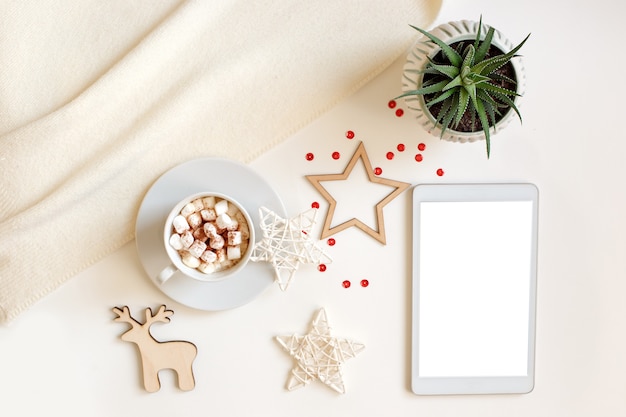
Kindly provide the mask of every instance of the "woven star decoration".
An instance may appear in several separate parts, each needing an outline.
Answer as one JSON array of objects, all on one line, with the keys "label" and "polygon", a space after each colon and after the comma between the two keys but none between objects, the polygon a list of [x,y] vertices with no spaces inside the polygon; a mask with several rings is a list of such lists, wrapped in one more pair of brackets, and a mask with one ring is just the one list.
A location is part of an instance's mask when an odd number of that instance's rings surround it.
[{"label": "woven star decoration", "polygon": [[311,231],[315,223],[317,209],[309,209],[290,219],[285,219],[265,207],[261,207],[259,211],[260,217],[260,227],[263,233],[262,239],[255,245],[250,260],[255,261],[263,261],[271,263],[275,272],[275,279],[281,290],[285,291],[294,277],[296,272],[301,264],[310,264],[331,263],[332,259],[320,248],[317,241],[311,237]]},{"label": "woven star decoration", "polygon": [[290,336],[277,336],[275,340],[298,362],[291,371],[286,387],[290,391],[304,386],[314,379],[318,380],[339,393],[344,394],[345,390],[341,367],[344,362],[356,356],[365,346],[361,343],[341,338],[331,337],[325,309],[321,308],[317,313],[312,321],[309,333],[303,336],[294,334]]},{"label": "woven star decoration", "polygon": [[[354,226],[360,229],[381,243],[386,245],[386,239],[383,212],[383,208],[391,201],[408,188],[410,184],[402,182],[379,177],[375,175],[363,143],[361,142],[342,174],[308,175],[306,177],[309,182],[316,188],[329,203],[329,208],[321,235],[322,239],[349,227]],[[361,161],[366,171],[369,182],[389,186],[394,190],[376,204],[375,208],[377,224],[374,228],[355,217],[336,226],[331,226],[334,214],[337,204],[337,200],[323,187],[322,182],[331,181],[344,181],[348,180],[353,170],[359,161]]]}]

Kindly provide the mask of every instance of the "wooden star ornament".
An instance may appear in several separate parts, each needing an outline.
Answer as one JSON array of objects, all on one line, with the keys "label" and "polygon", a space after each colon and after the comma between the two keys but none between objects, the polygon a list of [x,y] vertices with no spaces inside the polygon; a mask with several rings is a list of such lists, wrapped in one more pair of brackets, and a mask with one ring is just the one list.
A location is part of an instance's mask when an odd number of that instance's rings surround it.
[{"label": "wooden star ornament", "polygon": [[[354,226],[360,229],[381,243],[386,245],[386,239],[384,222],[383,209],[387,204],[409,187],[409,183],[402,182],[378,177],[374,172],[362,141],[342,174],[310,175],[306,176],[307,180],[319,191],[329,204],[329,208],[326,217],[321,235],[322,240],[323,239],[347,228]],[[320,183],[327,181],[344,181],[348,180],[355,166],[361,160],[364,165],[369,181],[373,183],[386,185],[393,188],[393,191],[376,204],[375,208],[377,225],[376,228],[372,228],[362,221],[355,217],[336,226],[332,226],[334,213],[337,205],[337,201]]]},{"label": "wooden star ornament", "polygon": [[354,357],[364,349],[364,344],[346,339],[332,337],[330,331],[325,310],[321,308],[317,313],[312,321],[309,333],[303,336],[294,334],[290,336],[277,336],[276,340],[297,362],[291,371],[286,387],[290,391],[304,386],[315,378],[337,392],[343,394],[345,390],[341,367],[344,362]]}]

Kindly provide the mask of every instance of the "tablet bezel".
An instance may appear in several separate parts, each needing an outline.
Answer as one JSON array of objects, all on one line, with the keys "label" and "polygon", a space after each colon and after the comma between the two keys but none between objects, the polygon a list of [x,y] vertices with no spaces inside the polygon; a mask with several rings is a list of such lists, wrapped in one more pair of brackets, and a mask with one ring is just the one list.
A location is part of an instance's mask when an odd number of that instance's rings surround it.
[{"label": "tablet bezel", "polygon": [[[530,392],[534,387],[535,339],[536,317],[537,243],[538,219],[538,191],[536,185],[525,183],[493,184],[425,184],[414,186],[412,194],[413,245],[412,252],[412,297],[413,301],[412,310],[411,388],[414,393],[420,395],[504,394],[522,394]],[[490,376],[430,377],[420,376],[419,369],[419,305],[420,271],[419,267],[420,257],[420,202],[454,202],[486,201],[532,201],[532,231],[530,256],[528,338],[527,374],[520,376]]]}]

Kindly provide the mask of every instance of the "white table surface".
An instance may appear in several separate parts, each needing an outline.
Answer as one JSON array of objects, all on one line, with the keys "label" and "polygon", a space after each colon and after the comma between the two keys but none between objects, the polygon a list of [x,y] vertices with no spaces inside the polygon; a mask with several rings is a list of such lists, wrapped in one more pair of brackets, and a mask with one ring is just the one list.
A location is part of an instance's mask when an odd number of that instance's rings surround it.
[{"label": "white table surface", "polygon": [[[17,318],[10,326],[0,327],[0,405],[5,415],[126,416],[134,415],[225,416],[383,416],[626,416],[626,279],[626,199],[623,184],[626,141],[619,127],[624,117],[622,96],[626,91],[621,75],[626,64],[621,41],[626,4],[608,0],[592,2],[558,0],[513,2],[445,0],[437,22],[480,18],[504,32],[516,44],[529,32],[533,34],[522,50],[527,70],[527,90],[522,107],[524,125],[515,120],[493,139],[491,160],[486,160],[484,144],[457,144],[439,141],[422,131],[408,113],[399,118],[386,106],[389,99],[399,93],[403,57],[355,94],[286,141],[249,164],[275,187],[291,216],[307,209],[313,201],[321,202],[319,229],[328,205],[303,176],[341,173],[360,140],[364,143],[373,165],[383,168],[383,177],[410,183],[520,181],[536,183],[540,191],[540,211],[535,391],[526,395],[419,397],[410,392],[410,208],[408,191],[383,208],[388,245],[381,244],[354,227],[337,234],[335,247],[324,246],[335,261],[322,274],[312,265],[302,266],[286,292],[273,285],[246,306],[222,312],[200,312],[168,299],[145,275],[132,242],[83,272]],[[180,392],[171,373],[161,372],[162,389],[153,395],[143,391],[136,347],[118,339],[127,327],[113,321],[112,306],[128,305],[133,313],[163,304],[175,311],[170,324],[157,324],[151,329],[158,340],[183,339],[195,343],[199,351],[194,367],[196,386],[192,392]],[[340,396],[317,381],[290,393],[284,386],[293,362],[273,339],[276,335],[307,332],[312,315],[321,307],[326,308],[333,334],[364,342],[366,350],[343,366],[347,393]],[[368,184],[351,184],[350,197],[339,201],[345,215],[374,204],[365,197]],[[418,144],[425,142],[424,161],[418,164],[413,158]],[[407,147],[391,161],[384,156],[401,142]],[[353,140],[344,137],[347,129],[356,132]],[[307,151],[316,154],[314,161],[305,161]],[[329,157],[333,151],[341,152],[338,161]],[[367,289],[359,285],[360,279],[370,280]],[[353,286],[343,289],[343,280],[350,280]],[[438,168],[446,170],[443,177],[435,175]]]}]

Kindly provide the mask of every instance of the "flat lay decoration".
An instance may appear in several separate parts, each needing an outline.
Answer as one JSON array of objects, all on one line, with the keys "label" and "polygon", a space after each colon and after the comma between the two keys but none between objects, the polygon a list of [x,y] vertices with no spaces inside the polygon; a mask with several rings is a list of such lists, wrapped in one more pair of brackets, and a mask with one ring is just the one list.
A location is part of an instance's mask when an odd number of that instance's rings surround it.
[{"label": "flat lay decoration", "polygon": [[121,336],[122,340],[135,343],[140,351],[143,373],[143,381],[146,392],[157,392],[160,388],[159,371],[166,369],[173,369],[177,374],[179,388],[184,391],[192,390],[195,386],[195,381],[192,366],[197,353],[197,348],[193,343],[186,341],[174,341],[160,342],[154,339],[150,332],[150,326],[156,322],[170,323],[170,317],[175,312],[166,309],[166,305],[161,305],[154,316],[150,308],[145,308],[145,321],[142,325],[132,317],[127,306],[120,308],[114,306],[113,311],[118,315],[113,321],[130,324],[131,328]]},{"label": "flat lay decoration", "polygon": [[275,281],[282,291],[286,290],[293,279],[297,270],[301,264],[312,264],[325,265],[333,261],[324,251],[317,240],[312,237],[311,231],[316,222],[317,209],[312,208],[288,219],[281,216],[265,207],[259,208],[260,224],[263,236],[255,245],[250,259],[255,262],[269,262],[274,269]]},{"label": "flat lay decoration", "polygon": [[366,347],[361,343],[346,339],[331,336],[330,330],[325,309],[321,308],[315,315],[308,333],[304,335],[277,336],[276,341],[296,360],[296,365],[292,368],[287,383],[287,390],[292,390],[303,387],[313,380],[317,379],[333,390],[342,394],[346,393],[342,372],[342,364],[354,357]]},{"label": "flat lay decoration", "polygon": [[525,92],[525,71],[518,52],[530,35],[514,47],[502,33],[482,23],[482,19],[478,22],[466,20],[442,24],[430,31],[412,26],[423,35],[409,52],[403,73],[402,86],[404,93],[396,98],[405,97],[408,108],[414,111],[417,119],[426,130],[442,139],[459,142],[472,142],[485,139],[488,158],[492,147],[490,136],[506,126],[515,115],[522,119],[518,108],[519,99]]},{"label": "flat lay decoration", "polygon": [[[306,176],[307,180],[316,188],[329,204],[329,206],[321,234],[322,239],[332,235],[353,226],[360,229],[381,243],[386,245],[386,239],[384,221],[383,208],[405,190],[409,187],[409,183],[402,182],[379,177],[372,167],[363,142],[361,142],[350,160],[343,173],[339,174],[311,175]],[[333,227],[333,218],[338,201],[324,187],[322,183],[328,181],[349,181],[352,172],[359,161],[363,164],[369,181],[373,183],[385,185],[393,188],[393,191],[377,203],[375,207],[377,225],[371,226],[359,219],[355,217]]]},{"label": "flat lay decoration", "polygon": [[[0,16],[9,16],[10,24],[0,25],[0,96],[3,104],[0,122],[0,323],[8,322],[81,271],[133,240],[136,211],[146,193],[160,174],[189,160],[210,156],[248,163],[299,131],[389,67],[413,43],[416,33],[400,21],[427,26],[440,10],[441,0],[396,0],[393,5],[375,0],[335,0],[252,2],[247,0],[203,1],[161,1],[143,0],[111,2],[84,0],[67,7],[43,8],[39,1],[0,2]],[[107,219],[97,233],[81,233],[79,244],[70,231],[93,229],[96,219]],[[41,241],[46,241],[46,251],[38,250]],[[32,253],[39,253],[38,262],[32,262]]]}]

